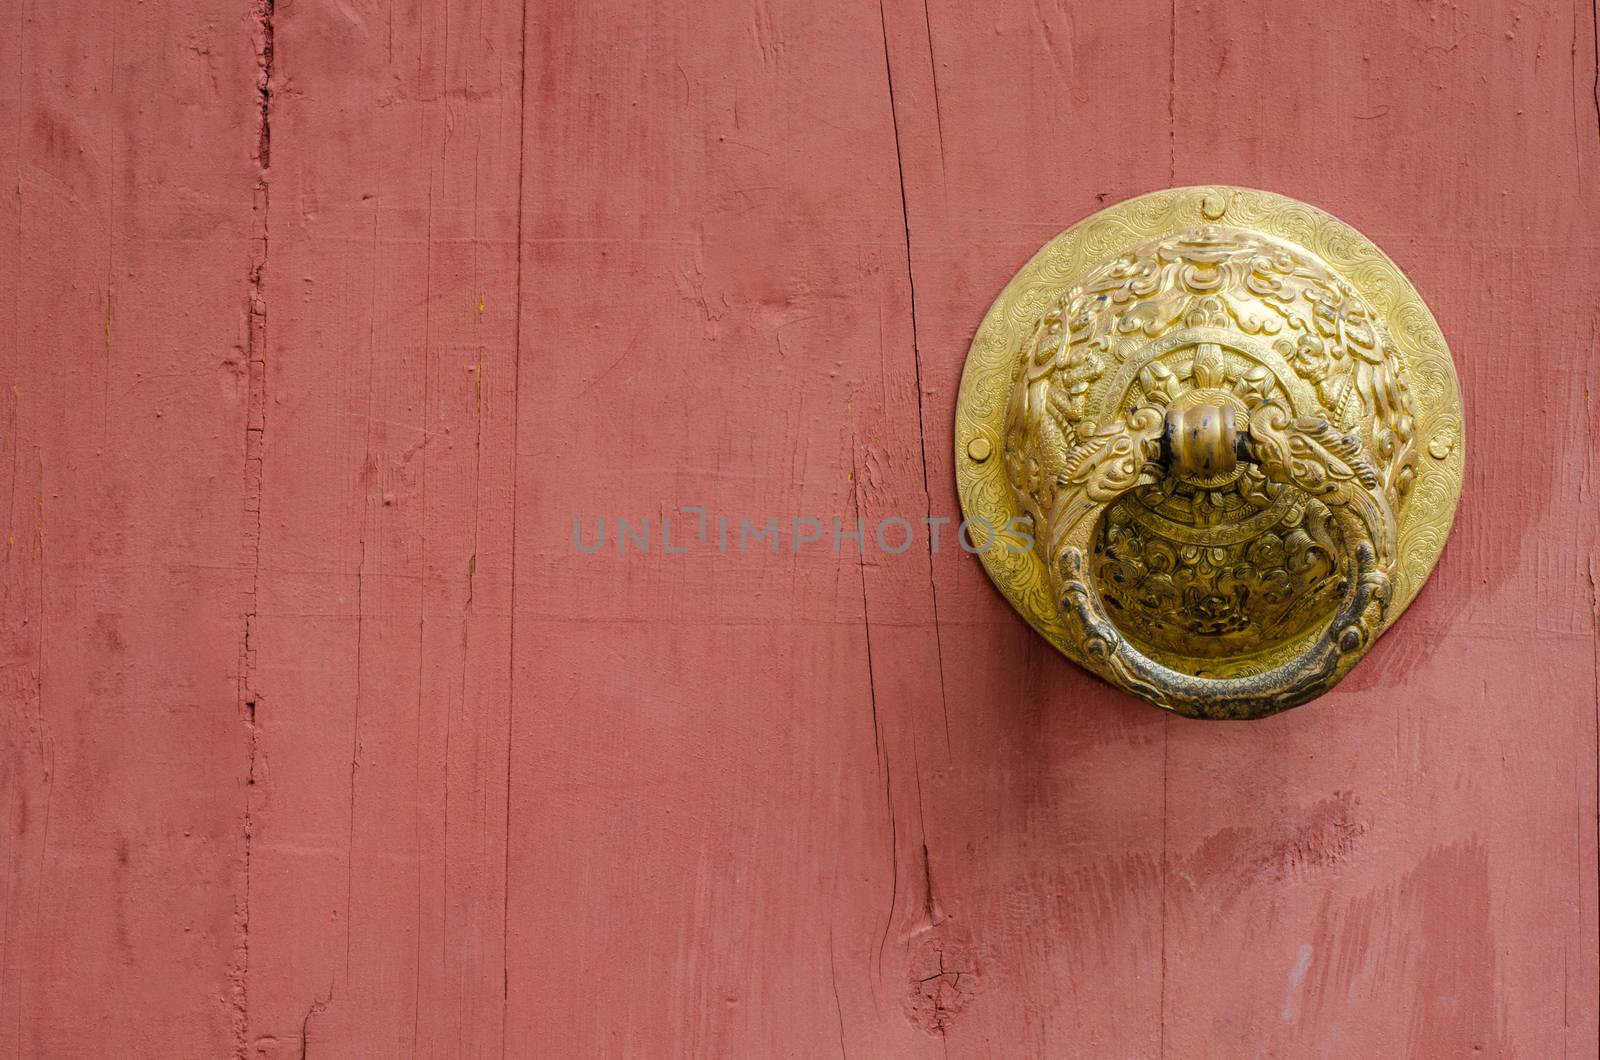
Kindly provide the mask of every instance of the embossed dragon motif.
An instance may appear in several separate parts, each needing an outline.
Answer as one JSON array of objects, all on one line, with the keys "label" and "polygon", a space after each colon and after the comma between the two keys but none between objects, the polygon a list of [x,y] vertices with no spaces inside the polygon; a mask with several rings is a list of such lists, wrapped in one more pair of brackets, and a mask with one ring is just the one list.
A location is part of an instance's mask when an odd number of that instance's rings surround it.
[{"label": "embossed dragon motif", "polygon": [[[1093,580],[1122,634],[1169,653],[1192,658],[1249,655],[1302,635],[1334,612],[1352,577],[1353,536],[1371,544],[1371,599],[1387,597],[1381,581],[1393,562],[1398,512],[1411,486],[1416,459],[1416,429],[1399,354],[1371,309],[1344,280],[1292,247],[1246,231],[1205,224],[1136,247],[1088,274],[1046,308],[1025,344],[1006,417],[1006,473],[1018,505],[1029,516],[1058,601],[1068,597],[1074,568]],[[1167,477],[1160,467],[1163,414],[1202,400],[1234,415],[1250,460],[1213,479]]]}]

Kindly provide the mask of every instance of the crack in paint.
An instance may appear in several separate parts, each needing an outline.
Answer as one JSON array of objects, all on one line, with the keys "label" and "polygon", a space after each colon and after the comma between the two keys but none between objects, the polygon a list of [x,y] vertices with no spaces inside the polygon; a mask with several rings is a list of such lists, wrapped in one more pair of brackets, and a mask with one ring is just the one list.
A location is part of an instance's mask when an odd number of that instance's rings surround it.
[{"label": "crack in paint", "polygon": [[935,56],[933,38],[927,0],[923,0],[923,18],[925,33],[929,51],[929,66],[937,127],[942,183],[946,176],[946,163],[944,129],[942,117],[942,106],[940,100],[938,72]]},{"label": "crack in paint", "polygon": [[832,989],[840,1049],[843,1060],[849,1060],[845,1042],[845,1034],[842,1010],[842,1005],[838,988],[834,941],[833,927],[830,921],[828,933],[830,982]]},{"label": "crack in paint", "polygon": [[[933,517],[928,468],[928,454],[925,425],[924,396],[914,273],[905,175],[885,12],[880,0],[880,21],[883,35],[885,68],[894,140],[898,182],[901,202],[912,335],[914,382],[917,400],[917,418],[926,521],[931,525]],[[950,735],[941,626],[939,619],[938,594],[934,571],[932,535],[930,534],[927,553],[928,574],[943,720],[945,729],[947,760],[950,753]],[[942,127],[940,133],[941,155],[943,150]],[[931,27],[927,32],[931,50]]]},{"label": "crack in paint", "polygon": [[[894,912],[898,901],[898,829],[894,806],[892,784],[892,769],[882,739],[873,662],[871,624],[865,573],[864,555],[858,550],[857,565],[861,596],[862,617],[865,646],[865,657],[874,741],[875,760],[880,764],[884,777],[884,791],[891,843],[891,898],[878,951],[878,963],[881,976],[882,957],[893,923]],[[851,473],[853,513],[859,522],[862,510],[860,496],[861,478],[856,458],[858,442],[852,433],[851,444]]]},{"label": "crack in paint", "polygon": [[[929,460],[913,254],[902,142],[884,2],[880,0],[880,26],[883,43],[883,54],[901,208],[912,341],[912,352],[923,497],[926,522],[933,526],[932,494],[928,470]],[[927,572],[947,761],[951,751],[951,743],[942,636],[931,534],[926,557]],[[921,787],[921,771],[914,720],[911,729],[914,777],[923,863],[924,890],[923,905],[928,929],[938,925]],[[889,916],[879,948],[879,969],[898,900],[898,841],[887,755],[882,755],[889,806],[893,879]],[[934,70],[935,103],[941,160],[943,166],[943,129],[937,94],[937,74]],[[924,27],[930,50],[930,65],[932,69],[932,33],[924,4]],[[879,729],[874,686],[874,715],[875,737]],[[862,572],[863,608],[865,616],[866,593],[864,568]],[[868,646],[870,667],[870,629]]]},{"label": "crack in paint", "polygon": [[244,548],[248,557],[249,580],[242,623],[237,684],[239,708],[247,739],[247,763],[242,827],[242,893],[236,898],[235,925],[237,937],[229,974],[235,1054],[241,1060],[247,1056],[250,1026],[248,987],[253,844],[255,831],[254,807],[260,760],[258,712],[262,701],[254,681],[256,646],[255,640],[261,556],[267,314],[263,279],[270,242],[270,195],[268,175],[275,0],[260,0],[254,10],[253,32],[257,61],[256,84],[259,100],[256,154],[257,176],[252,207],[257,247],[246,280],[245,384],[246,394],[244,453]]},{"label": "crack in paint", "polygon": [[309,1052],[309,1024],[313,1016],[325,1010],[333,999],[334,989],[331,981],[326,998],[314,997],[302,1020],[299,1039],[300,1045],[299,1060],[308,1060]]},{"label": "crack in paint", "polygon": [[257,83],[258,103],[257,138],[256,154],[258,166],[264,172],[270,168],[270,150],[271,140],[270,111],[275,51],[275,0],[256,0],[255,8],[257,33],[258,71]]}]

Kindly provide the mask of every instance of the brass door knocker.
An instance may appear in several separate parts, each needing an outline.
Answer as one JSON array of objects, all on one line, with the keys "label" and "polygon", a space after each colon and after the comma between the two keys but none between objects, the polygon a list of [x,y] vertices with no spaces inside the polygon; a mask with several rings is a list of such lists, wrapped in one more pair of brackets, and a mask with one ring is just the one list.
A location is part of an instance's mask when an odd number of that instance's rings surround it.
[{"label": "brass door knocker", "polygon": [[1464,452],[1460,399],[1450,353],[1428,309],[1397,267],[1362,235],[1316,208],[1270,193],[1224,186],[1156,192],[1100,211],[1050,242],[1019,272],[990,309],[970,349],[956,411],[957,477],[964,514],[977,526],[1027,528],[1034,548],[984,548],[987,571],[1013,606],[1065,654],[1128,692],[1182,715],[1206,718],[1257,718],[1304,703],[1335,685],[1415,596],[1442,552],[1461,492]]}]

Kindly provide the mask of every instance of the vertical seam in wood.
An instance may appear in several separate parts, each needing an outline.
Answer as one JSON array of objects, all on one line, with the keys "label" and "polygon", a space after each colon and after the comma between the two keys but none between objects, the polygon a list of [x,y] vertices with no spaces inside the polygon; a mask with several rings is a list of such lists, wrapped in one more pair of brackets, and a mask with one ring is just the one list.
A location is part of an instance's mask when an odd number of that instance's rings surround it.
[{"label": "vertical seam in wood", "polygon": [[[8,491],[4,570],[17,572],[20,581],[20,570],[12,566],[16,527],[15,507],[22,441],[18,376],[21,370],[21,293],[13,286],[12,354],[16,358],[11,383],[8,389],[11,445],[10,480]],[[42,697],[44,573],[42,551],[43,490],[41,466],[35,522],[40,584],[38,624],[40,631],[33,671],[34,691],[33,707],[37,714],[38,733],[45,732]],[[17,200],[15,271],[21,273],[24,242],[23,162],[24,148],[22,124],[18,121],[14,155],[16,167],[14,192]],[[18,851],[17,872],[8,875],[5,902],[6,915],[0,919],[0,974],[10,967],[11,933],[11,912],[17,905],[14,892],[21,869],[22,855]],[[24,75],[26,10],[19,10],[16,47],[17,77],[15,98],[20,112],[26,98]],[[22,1015],[21,992],[14,990],[16,1018],[11,1044],[20,1051],[22,1039]],[[46,818],[48,822],[49,795],[47,787]],[[8,839],[17,833],[8,831]]]},{"label": "vertical seam in wood", "polygon": [[1593,40],[1593,54],[1594,68],[1592,86],[1592,94],[1595,107],[1596,129],[1597,137],[1600,137],[1600,0],[1591,0],[1591,25]]},{"label": "vertical seam in wood", "polygon": [[249,574],[241,633],[237,685],[237,706],[246,732],[247,754],[242,831],[242,893],[236,897],[234,953],[229,972],[235,1055],[241,1060],[249,1054],[250,1021],[248,987],[254,827],[253,809],[259,752],[258,695],[254,684],[255,642],[261,554],[267,326],[264,275],[270,244],[270,113],[274,57],[275,0],[255,0],[252,25],[257,101],[256,155],[257,180],[253,190],[254,239],[258,249],[251,262],[246,283],[245,379],[246,393],[244,448],[244,532]]},{"label": "vertical seam in wood", "polygon": [[[1595,726],[1593,752],[1586,764],[1593,771],[1594,795],[1594,819],[1596,862],[1593,882],[1600,893],[1600,594],[1597,590],[1596,569],[1597,548],[1600,543],[1591,533],[1587,569],[1591,625],[1592,687]],[[1595,483],[1596,428],[1594,402],[1584,403],[1589,430],[1585,433],[1590,440],[1582,489],[1592,495]],[[1600,353],[1600,312],[1591,316],[1589,376],[1594,376],[1593,354]],[[1597,120],[1600,120],[1600,3],[1596,3],[1596,45]],[[1576,903],[1579,911],[1579,929],[1581,934],[1583,905],[1581,897]],[[1600,1012],[1596,1012],[1596,1034],[1600,1038]],[[1564,988],[1564,1005],[1570,1001],[1570,990]],[[1582,851],[1580,846],[1580,875]]]},{"label": "vertical seam in wood", "polygon": [[[421,437],[417,445],[420,507],[416,693],[414,711],[414,787],[420,797],[422,785],[421,757],[423,696],[426,652],[425,626],[428,585],[426,556],[428,517],[426,464],[428,443],[431,437],[427,428],[430,400],[432,277],[434,215],[434,176],[430,159],[428,169],[425,218],[422,368],[423,382],[420,421]],[[413,1010],[411,1052],[416,1057],[420,1028],[421,965],[423,934],[423,815],[419,800],[414,823],[417,848],[413,996]],[[447,114],[449,105],[448,75],[449,1],[444,0],[443,58],[441,99]],[[428,106],[425,101],[421,106],[419,143],[426,143]],[[441,763],[448,791],[448,757]],[[445,147],[441,144],[440,155],[441,169],[444,164]],[[422,56],[420,46],[418,59],[420,83]]]},{"label": "vertical seam in wood", "polygon": [[1172,718],[1170,714],[1162,718],[1162,807],[1161,853],[1159,869],[1159,913],[1160,959],[1158,1056],[1164,1060],[1166,1051],[1167,1007],[1167,970],[1168,959],[1167,936],[1168,828],[1168,794],[1170,731]]},{"label": "vertical seam in wood", "polygon": [[502,891],[502,975],[501,1058],[505,1058],[509,1007],[509,857],[512,829],[511,798],[515,703],[515,633],[517,606],[516,562],[517,552],[518,482],[522,345],[524,248],[523,228],[526,211],[527,71],[528,3],[523,0],[519,82],[519,140],[516,236],[516,255],[514,351],[512,400],[513,416],[511,465],[510,606],[508,649],[508,698],[506,732],[505,826]]},{"label": "vertical seam in wood", "polygon": [[[1592,829],[1597,861],[1589,882],[1600,892],[1600,763],[1600,696],[1600,594],[1597,590],[1596,562],[1600,541],[1590,535],[1586,567],[1591,643],[1591,687],[1594,729],[1593,745],[1584,766],[1590,769],[1594,792]],[[1591,92],[1596,133],[1600,136],[1600,0],[1591,0],[1591,52],[1592,64]],[[1590,440],[1580,493],[1592,493],[1595,483],[1594,405],[1591,400],[1584,405],[1589,430],[1585,434]],[[1563,997],[1564,1055],[1570,1043],[1572,1028],[1569,1021],[1570,989],[1567,948],[1563,946]],[[1600,349],[1597,343],[1597,325],[1600,315],[1590,314],[1590,358]],[[1583,164],[1581,145],[1575,145],[1579,153],[1577,160],[1577,178],[1580,197],[1583,193]],[[1582,930],[1583,902],[1580,896],[1573,902],[1578,912],[1578,928]],[[1580,837],[1578,851],[1578,878],[1582,880],[1583,843]],[[1574,11],[1573,66],[1576,74],[1576,55],[1577,15]],[[1596,1013],[1594,1028],[1600,1037],[1600,1013]],[[1576,102],[1574,98],[1574,134],[1576,139]]]},{"label": "vertical seam in wood", "polygon": [[[1593,781],[1595,789],[1593,809],[1594,813],[1595,847],[1597,854],[1594,880],[1596,890],[1600,892],[1600,594],[1597,595],[1595,542],[1591,540],[1587,571],[1591,622],[1592,688],[1595,723],[1593,753],[1586,764],[1594,773]],[[1566,1007],[1570,1002],[1570,990],[1566,982],[1566,970],[1564,966],[1564,1023],[1566,1023]],[[1582,929],[1583,905],[1581,897],[1575,903],[1578,911],[1579,935]],[[1596,1013],[1596,1036],[1600,1038],[1600,1013]],[[1591,412],[1589,437],[1593,438],[1593,417]],[[1581,876],[1582,845],[1579,846],[1579,871]],[[1592,473],[1593,444],[1591,441],[1591,482]]]},{"label": "vertical seam in wood", "polygon": [[[363,495],[359,538],[359,555],[356,575],[357,601],[354,700],[349,778],[349,825],[347,841],[347,885],[345,909],[345,977],[349,977],[353,923],[353,872],[358,760],[359,756],[360,711],[362,696],[362,661],[364,646],[364,584],[367,549],[366,539],[370,498]],[[373,198],[373,241],[372,262],[373,274],[370,297],[367,402],[363,466],[372,459],[371,448],[372,397],[376,346],[376,304],[381,207],[381,178]]]},{"label": "vertical seam in wood", "polygon": [[[109,402],[111,367],[113,352],[112,336],[113,324],[113,282],[116,223],[117,183],[113,181],[108,193],[108,211],[106,235],[106,258],[103,282],[103,351],[102,394],[102,427],[104,440],[109,444]],[[109,23],[110,48],[107,99],[115,101],[119,15],[122,4],[112,5]],[[110,171],[117,172],[116,136],[112,136],[108,149]]]}]

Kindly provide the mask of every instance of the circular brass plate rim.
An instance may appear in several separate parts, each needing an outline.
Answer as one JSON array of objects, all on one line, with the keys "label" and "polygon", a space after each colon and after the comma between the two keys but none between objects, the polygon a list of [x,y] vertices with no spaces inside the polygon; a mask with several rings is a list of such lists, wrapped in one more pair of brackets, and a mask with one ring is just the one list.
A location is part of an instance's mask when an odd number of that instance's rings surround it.
[{"label": "circular brass plate rim", "polygon": [[[1373,627],[1373,643],[1396,622],[1417,595],[1444,550],[1459,503],[1465,468],[1465,438],[1459,384],[1448,346],[1429,308],[1401,269],[1371,240],[1324,210],[1276,193],[1238,186],[1202,185],[1149,192],[1107,207],[1080,220],[1046,243],[1009,281],[987,311],[968,351],[958,395],[954,436],[957,485],[963,514],[973,527],[1005,527],[1021,513],[1006,477],[1004,451],[1007,404],[1026,338],[1050,302],[1098,264],[1150,240],[1193,225],[1210,223],[1248,229],[1301,248],[1327,263],[1381,315],[1404,360],[1413,391],[1420,452],[1416,481],[1399,520],[1398,553],[1392,599],[1382,620]],[[1094,672],[1096,668],[1079,650],[1052,597],[1045,565],[1037,553],[992,544],[979,554],[990,579],[1025,620],[1063,654]]]}]

